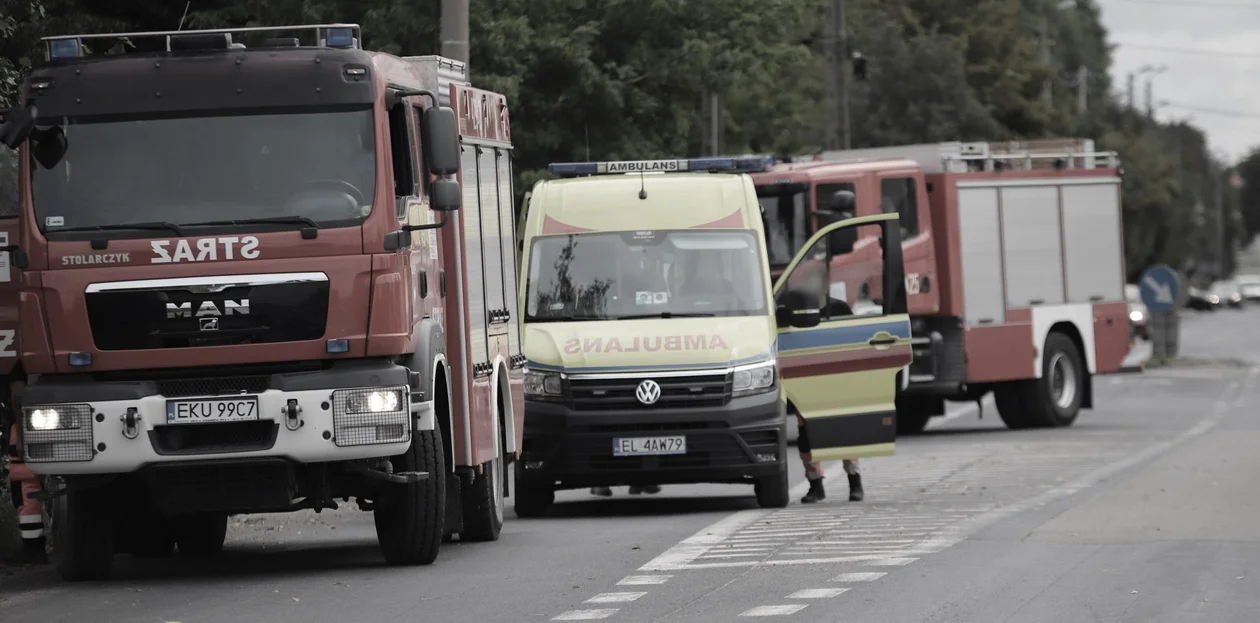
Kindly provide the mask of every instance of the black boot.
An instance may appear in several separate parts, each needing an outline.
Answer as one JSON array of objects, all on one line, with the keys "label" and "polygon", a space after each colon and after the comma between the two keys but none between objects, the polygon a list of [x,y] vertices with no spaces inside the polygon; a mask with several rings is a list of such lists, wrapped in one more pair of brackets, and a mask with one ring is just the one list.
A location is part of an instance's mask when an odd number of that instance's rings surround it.
[{"label": "black boot", "polygon": [[47,562],[46,546],[44,537],[22,539],[22,548],[16,555],[13,562],[17,564],[42,564]]},{"label": "black boot", "polygon": [[864,492],[862,486],[860,474],[849,474],[848,479],[850,488],[849,501],[862,501],[864,497]]},{"label": "black boot", "polygon": [[822,478],[815,480],[810,480],[810,487],[808,492],[801,500],[801,504],[806,504],[815,503],[824,499],[825,499],[825,491]]}]

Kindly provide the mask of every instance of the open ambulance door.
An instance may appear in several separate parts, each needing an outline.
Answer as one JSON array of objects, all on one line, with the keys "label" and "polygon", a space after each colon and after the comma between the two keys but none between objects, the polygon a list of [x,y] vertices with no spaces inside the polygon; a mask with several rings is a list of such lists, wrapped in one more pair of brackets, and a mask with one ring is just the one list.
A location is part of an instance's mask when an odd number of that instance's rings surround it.
[{"label": "open ambulance door", "polygon": [[809,444],[815,460],[834,460],[889,455],[895,452],[897,375],[912,361],[910,321],[907,309],[900,229],[896,212],[841,220],[822,228],[812,236],[774,284],[778,333],[778,363],[786,398],[806,422]]}]

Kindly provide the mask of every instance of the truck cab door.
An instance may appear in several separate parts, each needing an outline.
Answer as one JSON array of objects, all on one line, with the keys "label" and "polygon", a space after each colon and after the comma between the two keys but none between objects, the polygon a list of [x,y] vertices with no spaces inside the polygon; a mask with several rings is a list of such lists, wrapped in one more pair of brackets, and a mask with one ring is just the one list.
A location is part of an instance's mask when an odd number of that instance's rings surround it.
[{"label": "truck cab door", "polygon": [[900,381],[898,374],[912,361],[910,320],[907,312],[900,230],[897,213],[848,218],[825,226],[810,238],[774,285],[778,331],[778,363],[786,399],[805,422],[814,460],[851,459],[895,453],[896,415],[895,400]]}]

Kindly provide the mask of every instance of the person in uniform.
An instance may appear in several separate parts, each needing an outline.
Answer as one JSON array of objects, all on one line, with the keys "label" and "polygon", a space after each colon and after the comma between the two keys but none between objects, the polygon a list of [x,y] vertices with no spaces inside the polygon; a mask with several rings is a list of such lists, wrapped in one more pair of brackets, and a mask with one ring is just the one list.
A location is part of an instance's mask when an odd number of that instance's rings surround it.
[{"label": "person in uniform", "polygon": [[42,477],[34,473],[21,461],[18,451],[18,426],[14,424],[6,441],[10,464],[10,487],[14,506],[17,511],[22,548],[18,554],[16,562],[23,564],[43,563],[47,561],[45,541],[42,502],[30,496],[42,492]]}]

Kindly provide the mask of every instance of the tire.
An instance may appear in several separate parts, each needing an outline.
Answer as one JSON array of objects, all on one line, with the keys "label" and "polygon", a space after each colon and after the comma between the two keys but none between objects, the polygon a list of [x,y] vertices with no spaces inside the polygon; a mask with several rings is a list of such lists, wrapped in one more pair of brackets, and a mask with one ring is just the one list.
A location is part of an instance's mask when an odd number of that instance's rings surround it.
[{"label": "tire", "polygon": [[224,513],[201,513],[172,519],[175,540],[180,556],[194,558],[207,558],[217,556],[222,550],[226,536],[228,515]]},{"label": "tire", "polygon": [[896,432],[899,436],[903,435],[908,436],[922,433],[932,416],[924,411],[907,408],[903,411],[899,409],[896,415]]},{"label": "tire", "polygon": [[1055,331],[1048,335],[1043,349],[1042,378],[1024,380],[1003,385],[995,390],[995,399],[1001,418],[1011,429],[1064,427],[1071,426],[1079,415],[1086,382],[1086,368],[1081,354],[1072,339],[1063,333]]},{"label": "tire", "polygon": [[56,499],[52,530],[53,534],[55,566],[58,573],[65,581],[76,582],[90,580],[101,580],[107,578],[113,559],[115,543],[114,521],[108,487],[72,489]]},{"label": "tire", "polygon": [[496,442],[496,457],[482,466],[482,473],[476,475],[472,486],[462,495],[464,528],[460,535],[461,541],[486,542],[498,540],[504,521],[504,500],[503,491],[504,477],[503,443],[501,436]]},{"label": "tire", "polygon": [[406,453],[392,459],[396,471],[419,471],[429,473],[428,478],[411,484],[388,484],[373,512],[379,545],[387,563],[391,565],[429,565],[436,560],[445,530],[446,500],[446,467],[439,423],[435,422],[433,430],[414,433],[412,444]]},{"label": "tire", "polygon": [[526,484],[523,480],[520,473],[523,468],[523,464],[519,460],[516,464],[516,474],[513,494],[514,504],[514,512],[518,518],[537,518],[545,515],[555,499],[555,493],[553,488]]},{"label": "tire", "polygon": [[786,508],[790,502],[790,490],[788,476],[788,472],[785,468],[781,474],[761,478],[753,485],[758,504],[762,508]]}]

